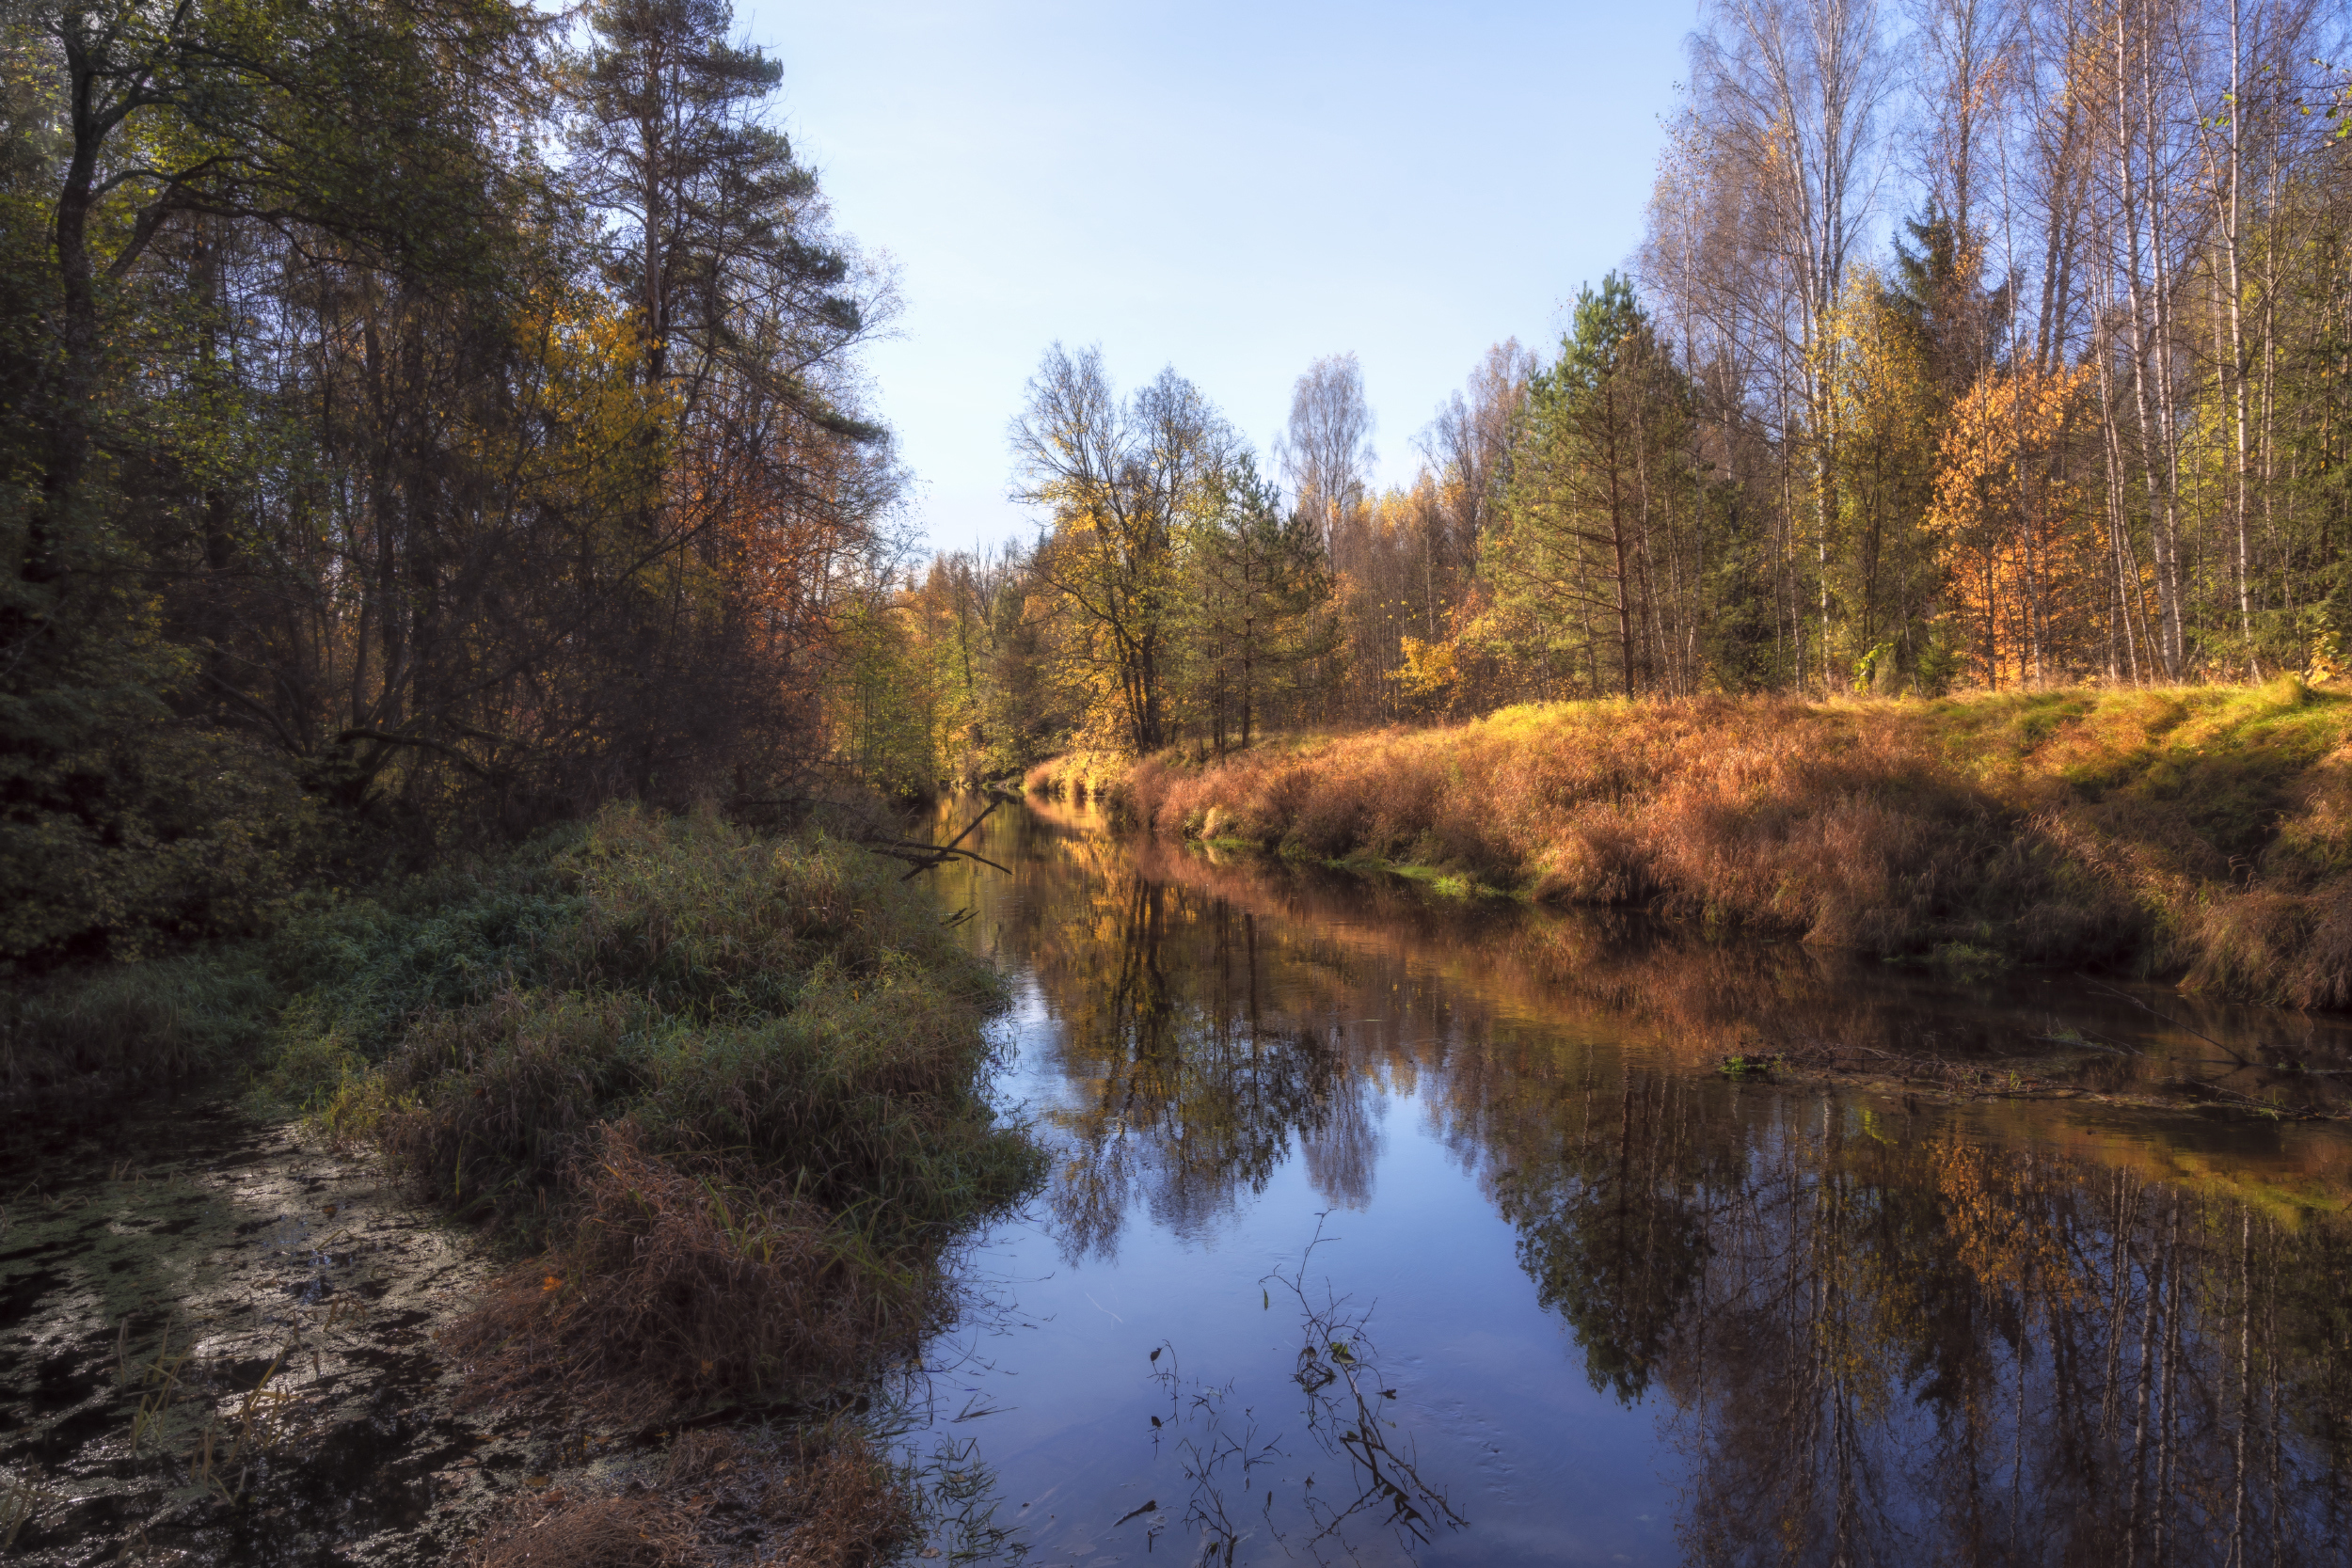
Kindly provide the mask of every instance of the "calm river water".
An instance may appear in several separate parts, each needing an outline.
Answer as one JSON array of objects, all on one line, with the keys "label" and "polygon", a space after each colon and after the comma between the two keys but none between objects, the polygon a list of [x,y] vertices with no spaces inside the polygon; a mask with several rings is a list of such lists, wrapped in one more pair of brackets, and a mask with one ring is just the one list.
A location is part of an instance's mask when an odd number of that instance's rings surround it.
[{"label": "calm river water", "polygon": [[[2280,1069],[2352,1065],[2352,1032],[2338,1024],[2031,972],[1965,982],[1787,944],[1720,944],[1666,927],[1438,899],[1415,888],[1118,838],[1082,812],[1006,804],[965,842],[1011,872],[964,864],[932,877],[970,941],[1014,977],[1003,1093],[1051,1150],[1042,1193],[971,1248],[972,1312],[936,1348],[908,1440],[992,1518],[997,1547],[1032,1564],[1152,1562],[2352,1562],[2352,1143],[2343,1123],[2293,1119],[2345,1079]],[[1725,1078],[1724,1056],[1817,1039],[1970,1060],[2040,1058],[2026,1074],[2081,1091],[2061,1099],[1962,1098],[1898,1084],[1839,1089]],[[2113,1097],[2188,1080],[2207,1098],[2287,1111],[2126,1108]],[[967,800],[942,808],[948,832],[977,809]]]}]

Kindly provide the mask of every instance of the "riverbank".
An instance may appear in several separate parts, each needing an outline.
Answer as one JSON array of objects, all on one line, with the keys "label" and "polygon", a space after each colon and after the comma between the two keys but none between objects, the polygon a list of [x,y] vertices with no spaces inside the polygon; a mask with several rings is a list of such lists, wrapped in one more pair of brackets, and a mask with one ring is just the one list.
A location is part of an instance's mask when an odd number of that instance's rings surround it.
[{"label": "riverbank", "polygon": [[[438,1545],[414,1545],[416,1520],[395,1531],[407,1557],[507,1562],[554,1544],[594,1561],[604,1541],[660,1540],[663,1563],[733,1562],[789,1539],[796,1560],[848,1564],[874,1560],[917,1528],[914,1499],[846,1412],[952,1310],[944,1251],[1035,1180],[1031,1146],[996,1121],[984,1091],[1001,979],[960,947],[896,863],[819,835],[769,838],[718,820],[617,810],[506,857],[308,911],[263,945],[96,975],[18,1006],[11,1035],[26,1090],[59,1095],[133,1065],[145,1030],[154,1074],[242,1079],[244,1101],[211,1113],[290,1144],[269,1160],[364,1167],[373,1203],[443,1226],[464,1244],[466,1279],[403,1325],[431,1374],[405,1396],[498,1432],[566,1434],[557,1449],[514,1459],[539,1478],[486,1510],[435,1520]],[[50,1480],[66,1463],[114,1466],[168,1504],[167,1525],[201,1552],[310,1480],[299,1423],[256,1448],[260,1411],[309,1418],[303,1328],[260,1320],[253,1354],[204,1352],[203,1382],[171,1359],[215,1310],[200,1291],[122,1313],[91,1310],[101,1241],[83,1236],[0,1275],[11,1303],[59,1292],[76,1358],[163,1369],[195,1425],[156,1435],[153,1386],[124,1371],[0,1479],[34,1522],[61,1519]],[[228,1238],[293,1224],[327,1231],[352,1200],[331,1198],[230,1224]],[[67,1170],[82,1184],[104,1184],[68,1155],[22,1150],[38,1198]],[[160,1514],[125,1509],[112,1523],[135,1549]],[[360,1537],[331,1519],[319,1527],[338,1553]]]},{"label": "riverbank", "polygon": [[2260,688],[1985,694],[1940,700],[1811,703],[1768,697],[1518,706],[1462,725],[1273,742],[1220,760],[1164,752],[1114,774],[1097,758],[1077,773],[1050,763],[1031,773],[1032,789],[1079,786],[1152,832],[1321,861],[1378,865],[1537,900],[1642,908],[1708,926],[1797,936],[1892,959],[2074,965],[2169,978],[2208,994],[2301,1007],[2352,1007],[2352,699],[2287,678]]}]

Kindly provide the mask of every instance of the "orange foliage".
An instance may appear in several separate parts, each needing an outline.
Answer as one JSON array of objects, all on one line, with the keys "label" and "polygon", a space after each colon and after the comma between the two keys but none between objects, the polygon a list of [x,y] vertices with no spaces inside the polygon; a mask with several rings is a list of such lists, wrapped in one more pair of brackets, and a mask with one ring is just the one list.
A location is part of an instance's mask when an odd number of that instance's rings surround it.
[{"label": "orange foliage", "polygon": [[[1366,857],[1438,868],[1543,899],[1640,906],[1716,925],[1782,932],[1891,956],[1956,942],[2044,962],[2126,962],[2181,974],[2212,992],[2320,1006],[2343,1006],[2352,990],[2352,880],[2333,825],[2352,766],[2352,709],[2307,695],[2273,710],[2263,694],[2210,693],[2194,721],[2185,696],[1984,698],[1934,704],[1829,704],[1724,697],[1524,706],[1459,727],[1380,731],[1290,748],[1264,747],[1201,768],[1167,753],[1135,765],[1124,784],[1125,804],[1144,827],[1168,836],[1247,840],[1311,859]],[[2233,865],[2259,868],[2260,885],[2233,880]]]},{"label": "orange foliage", "polygon": [[2081,627],[2085,609],[2095,611],[2103,562],[2083,490],[2058,460],[2068,422],[2089,372],[2079,368],[2048,373],[2014,370],[1989,373],[1954,406],[1944,440],[1928,528],[1938,538],[1977,680],[1994,689],[2040,682],[2059,667],[2061,626]]}]

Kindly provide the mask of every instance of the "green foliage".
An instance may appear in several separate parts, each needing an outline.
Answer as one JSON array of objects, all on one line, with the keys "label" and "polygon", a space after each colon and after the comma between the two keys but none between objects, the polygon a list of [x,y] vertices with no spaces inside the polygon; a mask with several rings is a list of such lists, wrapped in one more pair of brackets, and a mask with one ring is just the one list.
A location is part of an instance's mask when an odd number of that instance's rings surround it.
[{"label": "green foliage", "polygon": [[1481,544],[1480,571],[1498,594],[1496,624],[1534,638],[1549,659],[1587,674],[1591,693],[1615,689],[1629,695],[1657,678],[1647,667],[1650,587],[1643,562],[1658,533],[1697,526],[1701,503],[1686,451],[1689,389],[1644,312],[1629,281],[1611,272],[1598,289],[1582,289],[1558,360],[1533,378],[1502,526]]},{"label": "green foliage", "polygon": [[955,769],[949,752],[954,716],[948,666],[953,649],[920,637],[912,606],[866,605],[854,608],[844,619],[825,698],[837,757],[865,784],[891,798],[907,800],[929,799]]},{"label": "green foliage", "polygon": [[1212,737],[1219,752],[1230,743],[1248,746],[1269,712],[1286,711],[1315,662],[1332,656],[1341,631],[1329,606],[1334,593],[1330,572],[1313,518],[1302,511],[1283,509],[1277,487],[1258,475],[1253,458],[1244,451],[1211,477],[1178,539],[1187,587],[1180,623],[1177,692],[1171,705]]},{"label": "green foliage", "polygon": [[[17,974],[265,931],[306,883],[366,880],[453,846],[513,841],[612,799],[782,794],[817,751],[815,674],[839,604],[868,599],[892,553],[877,531],[900,481],[874,425],[856,412],[848,356],[888,301],[826,224],[814,176],[762,117],[779,68],[731,40],[724,3],[614,0],[587,17],[596,45],[580,60],[544,48],[553,20],[508,0],[202,0],[164,9],[10,7],[0,19],[0,964]],[[575,158],[551,169],[536,149],[568,132]]]},{"label": "green foliage", "polygon": [[78,1082],[98,1085],[111,1094],[125,1085],[151,1086],[184,1077],[231,1072],[267,1040],[284,993],[258,943],[245,943],[216,951],[143,962],[108,965],[9,991],[0,1001],[0,1083],[9,1090],[69,1087]]},{"label": "green foliage", "polygon": [[324,849],[315,805],[283,767],[242,739],[176,716],[165,700],[184,688],[185,662],[154,634],[151,617],[126,612],[118,594],[102,586],[87,593],[19,593],[16,605],[42,602],[24,658],[0,693],[0,961],[45,966],[66,959],[136,959],[194,937],[251,934],[264,927]]},{"label": "green foliage", "polygon": [[979,1088],[988,1049],[979,1023],[1005,997],[995,972],[957,946],[895,863],[823,838],[775,842],[705,816],[677,819],[614,808],[582,833],[542,844],[465,879],[422,885],[386,904],[338,908],[280,941],[299,973],[325,975],[286,1006],[263,1083],[344,1135],[373,1133],[447,1202],[536,1225],[584,1140],[605,1123],[629,1119],[655,1151],[720,1150],[760,1166],[791,1169],[803,1195],[842,1212],[878,1205],[896,1227],[946,1222],[1027,1172],[1019,1139],[993,1132]]}]

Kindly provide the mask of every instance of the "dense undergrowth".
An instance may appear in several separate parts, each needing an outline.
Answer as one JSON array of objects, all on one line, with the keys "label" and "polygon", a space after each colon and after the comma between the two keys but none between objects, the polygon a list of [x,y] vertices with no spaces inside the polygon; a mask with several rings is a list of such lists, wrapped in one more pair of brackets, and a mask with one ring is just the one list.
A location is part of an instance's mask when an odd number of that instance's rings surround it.
[{"label": "dense undergrowth", "polygon": [[[1278,741],[1219,760],[1163,752],[1112,778],[1090,763],[1083,787],[1162,835],[1246,843],[1292,856],[1425,868],[1533,898],[1641,907],[1714,925],[1782,932],[1893,958],[1963,949],[2031,962],[2106,966],[2173,977],[2212,994],[2302,1006],[2352,1007],[2352,697],[2312,690],[2291,676],[2260,688],[1985,694],[1932,701],[1812,703],[1768,697],[1531,705],[1455,726]],[[1050,764],[1032,774],[1031,786],[1057,793],[1064,775]]]},{"label": "dense undergrowth", "polygon": [[707,815],[680,818],[613,807],[585,827],[545,837],[506,858],[419,879],[375,899],[337,898],[302,913],[268,940],[211,955],[114,969],[18,1002],[9,1023],[20,1078],[68,1086],[142,1062],[150,1074],[243,1070],[262,1107],[304,1112],[326,1137],[378,1141],[395,1165],[439,1204],[493,1232],[522,1262],[447,1337],[486,1394],[560,1387],[643,1412],[719,1391],[779,1393],[854,1377],[931,1323],[940,1305],[939,1250],[970,1221],[1018,1194],[1033,1179],[1031,1146],[995,1122],[983,1092],[990,1050],[983,1024],[1004,999],[996,973],[958,946],[896,863],[822,835],[767,838]]}]

